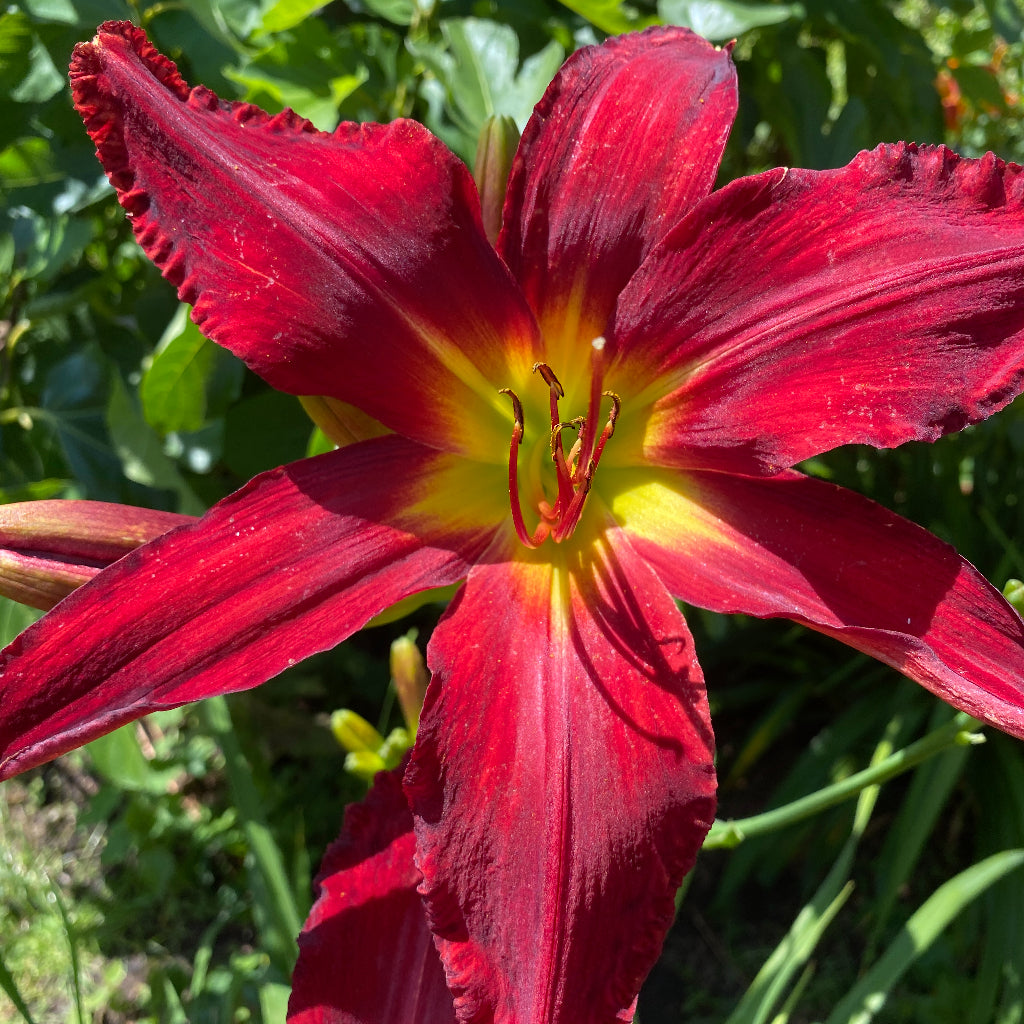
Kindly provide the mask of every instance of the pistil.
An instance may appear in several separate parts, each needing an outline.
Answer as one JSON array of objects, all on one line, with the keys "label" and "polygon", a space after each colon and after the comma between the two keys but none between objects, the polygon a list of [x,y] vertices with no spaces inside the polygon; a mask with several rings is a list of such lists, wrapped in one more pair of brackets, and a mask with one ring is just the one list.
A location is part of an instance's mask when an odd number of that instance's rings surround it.
[{"label": "pistil", "polygon": [[[508,486],[513,523],[517,536],[526,547],[535,548],[550,535],[557,544],[570,536],[578,524],[606,443],[613,434],[622,404],[617,394],[602,389],[605,365],[605,339],[600,337],[591,342],[591,383],[587,414],[564,422],[560,417],[558,403],[566,392],[548,363],[538,362],[533,368],[548,386],[550,419],[549,446],[556,477],[557,495],[553,505],[542,497],[536,504],[541,519],[532,534],[527,529],[522,509],[518,478],[518,454],[525,431],[524,413],[520,399],[511,389],[503,388],[499,393],[508,395],[513,405],[514,425],[510,444]],[[611,398],[612,406],[602,431],[598,434],[602,398]],[[567,429],[574,429],[578,435],[566,457],[561,433]]]}]

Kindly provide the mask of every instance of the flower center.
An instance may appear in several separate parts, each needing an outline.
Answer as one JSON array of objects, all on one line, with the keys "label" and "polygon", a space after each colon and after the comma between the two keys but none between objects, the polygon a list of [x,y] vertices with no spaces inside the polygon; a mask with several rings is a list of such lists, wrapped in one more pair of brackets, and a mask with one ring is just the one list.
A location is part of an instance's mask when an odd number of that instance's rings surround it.
[{"label": "flower center", "polygon": [[[525,524],[520,496],[518,467],[519,451],[525,429],[523,406],[519,398],[511,389],[503,388],[499,393],[508,395],[513,405],[514,423],[510,445],[508,485],[513,522],[519,540],[529,548],[537,548],[549,535],[556,544],[571,536],[579,522],[599,462],[606,443],[613,433],[621,405],[620,397],[613,392],[601,390],[605,365],[605,339],[599,336],[591,344],[591,383],[587,414],[567,421],[561,420],[558,403],[564,396],[564,389],[550,366],[542,362],[535,363],[533,371],[540,374],[549,389],[550,424],[550,456],[554,465],[557,491],[553,502],[542,496],[537,503],[539,522],[531,535]],[[602,431],[598,433],[602,397],[611,399],[611,409]],[[573,430],[577,435],[568,453],[564,449],[562,435],[565,430]]]}]

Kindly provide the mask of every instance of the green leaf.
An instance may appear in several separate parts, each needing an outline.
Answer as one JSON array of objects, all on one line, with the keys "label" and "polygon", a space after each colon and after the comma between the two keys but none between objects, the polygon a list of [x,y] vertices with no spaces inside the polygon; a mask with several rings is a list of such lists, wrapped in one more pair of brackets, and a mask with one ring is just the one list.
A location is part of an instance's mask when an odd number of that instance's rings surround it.
[{"label": "green leaf", "polygon": [[0,987],[6,994],[22,1017],[25,1024],[34,1024],[34,1020],[17,987],[14,979],[3,960],[2,952],[0,952]]},{"label": "green leaf", "polygon": [[666,23],[688,27],[709,40],[716,42],[729,40],[753,29],[782,23],[788,20],[803,18],[805,13],[801,4],[778,4],[743,2],[736,0],[658,0],[658,13]]},{"label": "green leaf", "polygon": [[7,503],[40,500],[62,496],[68,488],[68,480],[48,478],[34,481],[17,486],[5,487],[0,487],[0,503]]},{"label": "green leaf", "polygon": [[967,100],[976,106],[985,106],[997,111],[1005,112],[1007,108],[1006,100],[998,79],[990,68],[974,64],[962,64],[953,69],[953,75]]},{"label": "green leaf", "polygon": [[97,770],[108,780],[122,790],[155,794],[166,793],[170,782],[178,772],[174,769],[155,769],[142,753],[136,734],[136,723],[131,723],[91,742],[86,748]]},{"label": "green leaf", "polygon": [[5,646],[42,616],[42,612],[17,603],[5,597],[0,597],[0,645]]},{"label": "green leaf", "polygon": [[174,431],[197,431],[204,425],[206,414],[206,383],[214,363],[214,346],[199,331],[188,315],[188,306],[181,305],[168,325],[140,385],[140,396],[143,412],[148,423],[158,432],[164,434]]},{"label": "green leaf", "polygon": [[337,41],[318,18],[309,18],[239,67],[225,69],[225,76],[245,89],[244,99],[274,112],[289,107],[325,131],[333,130],[339,122],[339,105],[368,80],[369,72],[361,54],[355,61],[340,48]]},{"label": "green leaf", "polygon": [[61,180],[63,173],[56,167],[49,143],[41,138],[22,138],[12,143],[0,151],[0,185],[8,189]]},{"label": "green leaf", "polygon": [[326,5],[325,0],[277,0],[264,14],[260,23],[260,30],[267,33],[278,33],[295,27],[317,12]]},{"label": "green leaf", "polygon": [[1010,43],[1019,40],[1024,32],[1024,13],[1018,0],[982,0],[982,4],[988,13],[994,31]]},{"label": "green leaf", "polygon": [[65,86],[64,76],[56,67],[48,52],[41,42],[35,41],[30,53],[30,70],[24,78],[11,92],[11,99],[21,103],[44,103],[62,91]]},{"label": "green leaf", "polygon": [[891,990],[910,966],[928,949],[949,923],[983,892],[1010,872],[1024,865],[1024,849],[1015,849],[1001,852],[973,865],[938,888],[912,916],[884,954],[839,1003],[828,1018],[826,1024],[868,1024],[884,1006]]},{"label": "green leaf", "polygon": [[304,457],[312,425],[295,397],[274,391],[267,391],[242,400],[228,411],[226,418],[223,458],[229,468],[240,476],[248,478],[268,469]]},{"label": "green leaf", "polygon": [[106,421],[115,452],[121,463],[124,474],[129,480],[146,486],[174,492],[179,497],[179,510],[185,514],[201,515],[206,509],[185,482],[174,462],[165,452],[161,441],[137,409],[119,375],[111,374],[110,394],[106,412]]},{"label": "green leaf", "polygon": [[605,33],[612,34],[620,34],[645,28],[659,23],[658,18],[651,16],[642,16],[634,9],[618,0],[562,0],[563,5],[581,16]]},{"label": "green leaf", "polygon": [[453,132],[446,123],[435,118],[430,124],[452,147],[472,161],[480,131],[489,116],[510,116],[522,130],[537,102],[564,59],[564,49],[556,42],[551,42],[519,65],[519,38],[511,27],[484,18],[447,19],[440,25],[447,47],[432,42],[406,43],[411,52],[426,63],[444,86],[444,109],[457,131]]},{"label": "green leaf", "polygon": [[285,1021],[287,1014],[288,1004],[291,992],[291,986],[279,983],[267,983],[260,986],[259,991],[260,1010],[264,1022],[270,1022]]},{"label": "green leaf", "polygon": [[419,4],[413,0],[364,0],[366,8],[380,17],[397,25],[407,26],[411,24],[419,13],[423,11],[423,5]]},{"label": "green leaf", "polygon": [[0,87],[8,94],[28,75],[31,65],[32,28],[28,18],[21,11],[9,10],[0,15]]}]

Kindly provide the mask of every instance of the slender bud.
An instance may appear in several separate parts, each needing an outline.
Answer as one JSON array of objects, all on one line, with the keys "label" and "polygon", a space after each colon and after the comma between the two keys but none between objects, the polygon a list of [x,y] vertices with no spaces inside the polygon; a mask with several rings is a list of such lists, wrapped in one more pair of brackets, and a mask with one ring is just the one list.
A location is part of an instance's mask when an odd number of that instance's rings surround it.
[{"label": "slender bud", "polygon": [[340,448],[356,442],[389,433],[388,428],[356,407],[336,399],[324,396],[300,396],[299,400],[308,416],[332,442]]},{"label": "slender bud", "polygon": [[1006,583],[1003,589],[1003,595],[1019,614],[1024,615],[1024,582],[1015,578],[1011,578]]},{"label": "slender bud", "polygon": [[513,119],[506,116],[491,116],[484,122],[478,140],[473,175],[480,195],[484,228],[490,243],[495,244],[501,227],[502,215],[509,174],[519,140],[519,131]]},{"label": "slender bud", "polygon": [[429,676],[424,659],[415,641],[416,630],[397,639],[391,644],[390,659],[390,667],[392,679],[409,733],[415,738],[420,713],[429,681]]},{"label": "slender bud", "polygon": [[180,525],[195,521],[190,516],[101,502],[80,500],[45,500],[0,505],[0,594],[31,607],[47,610],[109,565],[137,547]]},{"label": "slender bud", "polygon": [[331,714],[331,728],[338,743],[350,753],[369,752],[377,753],[384,743],[384,737],[368,722],[361,716],[349,709],[340,709]]},{"label": "slender bud", "polygon": [[383,758],[376,751],[363,750],[349,752],[345,757],[344,767],[346,772],[361,779],[366,782],[370,782],[377,773],[385,769],[386,765]]}]

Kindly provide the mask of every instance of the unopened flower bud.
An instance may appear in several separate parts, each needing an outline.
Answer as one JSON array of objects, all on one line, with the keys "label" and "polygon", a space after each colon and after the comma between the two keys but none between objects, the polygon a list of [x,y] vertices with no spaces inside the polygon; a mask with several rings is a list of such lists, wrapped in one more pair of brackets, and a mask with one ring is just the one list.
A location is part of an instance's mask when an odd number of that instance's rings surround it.
[{"label": "unopened flower bud", "polygon": [[337,741],[343,748],[351,753],[370,751],[376,753],[384,744],[384,737],[364,718],[350,709],[340,709],[331,714],[331,728]]},{"label": "unopened flower bud", "polygon": [[382,757],[374,751],[363,750],[361,751],[353,751],[347,754],[344,765],[346,772],[369,783],[377,773],[387,767]]},{"label": "unopened flower bud", "polygon": [[137,547],[180,525],[193,521],[193,517],[117,504],[80,500],[47,500],[0,505],[0,594],[31,607],[47,610],[109,565]]},{"label": "unopened flower bud", "polygon": [[514,120],[506,116],[491,116],[484,123],[478,139],[473,175],[480,195],[484,229],[492,245],[496,242],[500,230],[508,178],[514,156],[518,146],[520,135]]},{"label": "unopened flower bud", "polygon": [[429,676],[423,656],[415,641],[415,631],[397,639],[392,643],[390,653],[390,666],[392,681],[395,687],[402,712],[410,734],[415,737],[418,726],[419,717],[429,680]]},{"label": "unopened flower bud", "polygon": [[1011,578],[1006,583],[1003,589],[1003,595],[1010,604],[1017,610],[1019,614],[1024,615],[1024,582],[1015,578]]}]

